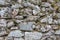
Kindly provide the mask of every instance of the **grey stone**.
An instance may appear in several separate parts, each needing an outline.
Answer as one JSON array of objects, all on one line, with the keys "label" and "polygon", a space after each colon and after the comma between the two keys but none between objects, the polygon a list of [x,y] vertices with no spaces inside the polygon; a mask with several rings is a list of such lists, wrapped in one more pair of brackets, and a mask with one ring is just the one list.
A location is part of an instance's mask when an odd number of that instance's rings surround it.
[{"label": "grey stone", "polygon": [[58,24],[60,24],[60,19],[56,20],[58,21]]},{"label": "grey stone", "polygon": [[7,23],[7,26],[8,28],[14,26],[14,22],[12,21],[11,21]]},{"label": "grey stone", "polygon": [[34,10],[39,11],[40,11],[40,7],[37,5],[36,4],[33,8]]},{"label": "grey stone", "polygon": [[20,23],[25,20],[15,20],[16,23]]},{"label": "grey stone", "polygon": [[27,15],[32,15],[32,9],[28,8],[26,9],[25,9],[24,13],[29,14]]},{"label": "grey stone", "polygon": [[46,32],[46,29],[43,27],[41,27],[41,32]]},{"label": "grey stone", "polygon": [[51,4],[47,2],[43,5],[46,7],[50,7],[51,5]]},{"label": "grey stone", "polygon": [[25,32],[25,40],[40,40],[42,36],[42,33],[38,32]]},{"label": "grey stone", "polygon": [[46,33],[43,35],[47,35],[50,36],[54,34],[54,30],[50,29],[52,30],[50,30]]},{"label": "grey stone", "polygon": [[52,24],[53,20],[52,15],[48,15],[48,16],[40,20],[41,23],[45,23]]},{"label": "grey stone", "polygon": [[42,1],[40,0],[29,0],[31,3],[39,5],[39,3]]},{"label": "grey stone", "polygon": [[0,5],[6,5],[10,3],[7,3],[11,1],[10,0],[0,0]]},{"label": "grey stone", "polygon": [[44,8],[43,6],[42,11],[46,11],[45,6]]},{"label": "grey stone", "polygon": [[2,37],[0,37],[0,40],[4,40],[4,38]]},{"label": "grey stone", "polygon": [[37,15],[39,12],[40,11],[34,10],[33,11],[33,15]]},{"label": "grey stone", "polygon": [[4,19],[0,19],[0,27],[6,27],[6,20]]},{"label": "grey stone", "polygon": [[52,18],[48,18],[48,23],[51,24],[52,24],[53,19]]},{"label": "grey stone", "polygon": [[23,2],[23,6],[25,7],[29,7],[33,8],[34,6],[35,5],[29,2]]},{"label": "grey stone", "polygon": [[15,16],[15,18],[19,19],[23,19],[23,16]]},{"label": "grey stone", "polygon": [[3,7],[5,8],[1,8],[0,12],[0,16],[3,18],[6,16],[4,15],[11,13],[11,9],[8,7]]},{"label": "grey stone", "polygon": [[20,24],[20,30],[30,31],[34,30],[32,28],[33,22],[27,22],[29,23],[24,22]]},{"label": "grey stone", "polygon": [[57,30],[59,28],[58,25],[51,25],[52,27],[52,29]]},{"label": "grey stone", "polygon": [[57,30],[55,33],[55,34],[60,35],[60,30]]},{"label": "grey stone", "polygon": [[6,10],[1,10],[0,13],[1,17],[3,17],[5,13]]},{"label": "grey stone", "polygon": [[40,40],[56,40],[56,36],[54,35],[50,36],[46,36],[42,37],[42,39]]},{"label": "grey stone", "polygon": [[6,31],[1,31],[0,34],[0,36],[4,36],[8,34]]},{"label": "grey stone", "polygon": [[47,23],[47,18],[44,18],[39,21],[42,23]]},{"label": "grey stone", "polygon": [[13,40],[13,37],[6,37],[5,40]]},{"label": "grey stone", "polygon": [[14,40],[25,40],[22,38],[14,38]]},{"label": "grey stone", "polygon": [[24,36],[24,34],[19,30],[15,30],[11,31],[8,35],[8,37],[19,37],[17,38]]},{"label": "grey stone", "polygon": [[17,30],[19,28],[17,27],[11,27],[11,30]]},{"label": "grey stone", "polygon": [[5,4],[5,0],[0,0],[0,4],[4,5]]},{"label": "grey stone", "polygon": [[57,13],[57,17],[60,18],[60,13]]},{"label": "grey stone", "polygon": [[25,40],[23,38],[11,37],[7,37],[6,40]]},{"label": "grey stone", "polygon": [[41,31],[44,32],[46,32],[52,29],[50,25],[46,25],[45,27],[41,27]]},{"label": "grey stone", "polygon": [[50,2],[54,2],[54,0],[47,0]]},{"label": "grey stone", "polygon": [[22,3],[22,0],[17,0],[18,3]]},{"label": "grey stone", "polygon": [[53,24],[58,24],[58,21],[56,20],[52,20],[54,21]]},{"label": "grey stone", "polygon": [[41,16],[28,16],[29,17],[25,20],[33,21],[35,21]]},{"label": "grey stone", "polygon": [[19,4],[14,4],[16,5],[12,5],[11,8],[14,9],[19,8],[23,8],[23,6]]}]

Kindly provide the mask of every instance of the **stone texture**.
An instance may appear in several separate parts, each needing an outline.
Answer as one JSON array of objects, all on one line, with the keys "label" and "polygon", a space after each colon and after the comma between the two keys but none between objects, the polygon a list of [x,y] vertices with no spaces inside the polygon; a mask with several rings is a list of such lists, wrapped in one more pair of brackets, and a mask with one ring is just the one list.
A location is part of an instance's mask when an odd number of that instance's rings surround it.
[{"label": "stone texture", "polygon": [[20,30],[13,30],[15,31],[11,31],[8,36],[9,37],[21,37],[25,35],[23,34],[22,34]]},{"label": "stone texture", "polygon": [[33,22],[27,22],[29,23],[23,22],[25,23],[21,23],[20,26],[20,30],[32,31],[33,29],[32,28]]},{"label": "stone texture", "polygon": [[[40,40],[42,36],[42,33],[38,32],[25,32],[25,40]],[[28,38],[27,39],[27,37],[28,37]]]},{"label": "stone texture", "polygon": [[60,0],[0,0],[0,40],[60,40]]}]

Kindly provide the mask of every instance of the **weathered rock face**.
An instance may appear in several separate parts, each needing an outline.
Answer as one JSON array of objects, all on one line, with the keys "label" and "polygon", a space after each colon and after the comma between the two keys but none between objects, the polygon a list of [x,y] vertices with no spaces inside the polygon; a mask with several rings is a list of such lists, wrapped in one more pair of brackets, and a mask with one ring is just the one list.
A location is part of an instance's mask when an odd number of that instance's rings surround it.
[{"label": "weathered rock face", "polygon": [[0,0],[0,40],[60,40],[60,0]]}]

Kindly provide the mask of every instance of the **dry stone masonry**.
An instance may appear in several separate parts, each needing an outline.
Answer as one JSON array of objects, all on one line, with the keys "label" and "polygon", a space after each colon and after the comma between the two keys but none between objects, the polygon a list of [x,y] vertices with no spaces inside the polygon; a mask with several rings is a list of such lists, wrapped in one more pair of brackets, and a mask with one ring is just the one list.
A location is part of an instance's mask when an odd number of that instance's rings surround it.
[{"label": "dry stone masonry", "polygon": [[0,40],[60,40],[60,0],[0,0]]}]

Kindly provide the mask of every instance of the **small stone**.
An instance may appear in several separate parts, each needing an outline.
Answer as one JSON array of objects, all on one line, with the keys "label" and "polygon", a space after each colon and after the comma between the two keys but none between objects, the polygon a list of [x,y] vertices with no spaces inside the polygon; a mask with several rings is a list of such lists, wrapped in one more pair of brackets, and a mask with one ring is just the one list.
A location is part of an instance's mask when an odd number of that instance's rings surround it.
[{"label": "small stone", "polygon": [[53,24],[58,24],[58,21],[56,20],[52,20],[54,21]]},{"label": "small stone", "polygon": [[48,31],[52,29],[53,28],[49,25],[46,25],[45,27],[46,31]]},{"label": "small stone", "polygon": [[41,8],[37,5],[35,5],[33,9],[37,11],[41,10],[39,9]]},{"label": "small stone", "polygon": [[[0,5],[6,5],[10,3],[6,2],[6,0],[0,0]],[[10,1],[9,0],[9,2],[10,2]]]},{"label": "small stone", "polygon": [[43,6],[42,11],[46,11],[44,7]]},{"label": "small stone", "polygon": [[6,27],[6,20],[4,19],[0,19],[0,27]]},{"label": "small stone", "polygon": [[37,6],[33,7],[33,14],[35,15],[39,13],[40,11],[40,10],[39,6],[35,5]]},{"label": "small stone", "polygon": [[39,3],[42,1],[40,0],[30,0],[31,3],[39,5]]},{"label": "small stone", "polygon": [[11,27],[11,30],[17,30],[19,28],[17,27]]},{"label": "small stone", "polygon": [[28,16],[27,20],[32,21],[38,20],[37,19],[41,16]]},{"label": "small stone", "polygon": [[3,17],[4,15],[6,10],[1,10],[0,12],[0,16]]},{"label": "small stone", "polygon": [[36,15],[37,15],[37,11],[35,10],[33,10],[33,14]]},{"label": "small stone", "polygon": [[13,40],[13,37],[6,37],[5,40]]},{"label": "small stone", "polygon": [[53,3],[55,1],[53,0],[48,0],[48,1]]},{"label": "small stone", "polygon": [[16,16],[18,14],[19,10],[20,9],[14,9],[12,13],[13,16]]},{"label": "small stone", "polygon": [[51,25],[52,27],[52,29],[57,30],[59,27],[56,25]]},{"label": "small stone", "polygon": [[0,0],[0,4],[4,4],[5,2],[5,0]]},{"label": "small stone", "polygon": [[15,20],[16,23],[20,23],[25,20]]},{"label": "small stone", "polygon": [[14,40],[25,40],[22,38],[14,38]]},{"label": "small stone", "polygon": [[42,33],[38,32],[25,32],[25,40],[40,40],[42,36]]},{"label": "small stone", "polygon": [[0,37],[0,40],[4,40],[4,38],[2,37]]},{"label": "small stone", "polygon": [[56,20],[58,21],[58,24],[60,24],[60,19]]},{"label": "small stone", "polygon": [[60,35],[60,30],[58,30],[54,33],[57,35]]},{"label": "small stone", "polygon": [[47,23],[47,18],[44,18],[39,21],[42,23]]},{"label": "small stone", "polygon": [[54,34],[54,30],[50,29],[52,30],[50,30],[43,35],[45,36],[46,35],[50,36]]},{"label": "small stone", "polygon": [[46,29],[43,27],[41,27],[41,32],[46,32]]},{"label": "small stone", "polygon": [[7,23],[7,26],[8,28],[14,25],[14,23],[15,22],[11,21]]},{"label": "small stone", "polygon": [[58,13],[56,14],[59,19],[60,17],[60,13]]},{"label": "small stone", "polygon": [[43,5],[46,7],[50,7],[51,5],[51,4],[47,2]]},{"label": "small stone", "polygon": [[23,6],[19,4],[16,4],[11,6],[12,9],[23,8]]},{"label": "small stone", "polygon": [[51,24],[52,24],[53,19],[51,18],[52,17],[48,18],[48,23]]},{"label": "small stone", "polygon": [[22,0],[17,0],[18,3],[22,3]]},{"label": "small stone", "polygon": [[19,19],[23,19],[23,16],[15,16],[15,18]]},{"label": "small stone", "polygon": [[24,34],[21,34],[23,33],[19,30],[15,30],[11,31],[8,35],[8,37],[19,37],[17,38],[24,36]]},{"label": "small stone", "polygon": [[8,34],[6,31],[1,31],[0,34],[0,36],[4,36]]},{"label": "small stone", "polygon": [[32,15],[32,9],[28,8],[26,9],[25,9],[24,13],[26,13],[28,15]]},{"label": "small stone", "polygon": [[32,27],[33,29],[37,27],[35,26],[34,24]]},{"label": "small stone", "polygon": [[31,7],[32,4],[29,2],[23,2],[23,6],[27,7]]}]

